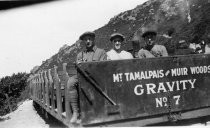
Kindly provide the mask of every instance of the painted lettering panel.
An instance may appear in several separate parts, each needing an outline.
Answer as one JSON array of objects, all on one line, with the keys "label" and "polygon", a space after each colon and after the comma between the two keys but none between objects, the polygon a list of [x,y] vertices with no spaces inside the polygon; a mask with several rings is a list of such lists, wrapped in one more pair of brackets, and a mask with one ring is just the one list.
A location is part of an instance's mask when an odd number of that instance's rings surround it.
[{"label": "painted lettering panel", "polygon": [[210,55],[194,55],[192,56],[187,56],[165,57],[161,58],[139,59],[113,61],[93,62],[83,63],[79,65],[79,78],[81,90],[80,92],[81,96],[81,110],[85,113],[82,113],[83,123],[96,123],[115,120],[140,118],[159,115],[192,110],[210,106]]}]

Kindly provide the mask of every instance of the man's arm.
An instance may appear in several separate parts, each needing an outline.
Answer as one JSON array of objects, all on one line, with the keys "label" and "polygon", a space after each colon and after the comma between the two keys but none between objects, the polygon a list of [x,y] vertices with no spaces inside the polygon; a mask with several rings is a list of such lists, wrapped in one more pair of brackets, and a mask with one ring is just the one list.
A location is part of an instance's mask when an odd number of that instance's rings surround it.
[{"label": "man's arm", "polygon": [[168,56],[168,53],[165,46],[162,46],[162,56]]},{"label": "man's arm", "polygon": [[102,61],[107,60],[107,55],[105,51],[106,50],[102,50],[101,55],[99,59],[99,61]]},{"label": "man's arm", "polygon": [[149,51],[144,49],[140,49],[138,53],[138,57],[141,58],[151,58],[156,57],[154,55],[149,52]]}]

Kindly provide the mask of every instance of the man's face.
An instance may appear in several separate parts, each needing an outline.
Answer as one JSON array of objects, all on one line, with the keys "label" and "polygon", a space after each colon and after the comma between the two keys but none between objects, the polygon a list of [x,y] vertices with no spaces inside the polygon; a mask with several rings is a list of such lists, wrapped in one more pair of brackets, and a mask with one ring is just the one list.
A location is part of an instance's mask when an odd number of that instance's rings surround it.
[{"label": "man's face", "polygon": [[123,42],[121,38],[119,37],[115,37],[112,41],[114,49],[116,50],[120,50],[121,48],[122,42]]},{"label": "man's face", "polygon": [[94,45],[94,41],[96,39],[92,36],[88,35],[84,37],[83,40],[84,41],[87,48],[90,48]]},{"label": "man's face", "polygon": [[145,39],[146,45],[154,45],[154,43],[156,36],[151,34],[146,36],[145,35],[144,41]]}]

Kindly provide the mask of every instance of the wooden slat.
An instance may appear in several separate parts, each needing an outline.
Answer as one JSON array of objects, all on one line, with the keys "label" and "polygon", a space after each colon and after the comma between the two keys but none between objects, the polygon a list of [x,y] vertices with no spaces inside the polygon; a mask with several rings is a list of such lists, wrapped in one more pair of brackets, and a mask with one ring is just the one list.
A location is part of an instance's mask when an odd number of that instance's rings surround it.
[{"label": "wooden slat", "polygon": [[39,99],[39,75],[37,73],[37,96],[36,97],[38,101]]},{"label": "wooden slat", "polygon": [[57,66],[54,66],[54,84],[56,88],[56,92],[57,106],[58,113],[61,118],[62,116],[62,106],[61,91],[60,83],[59,80],[60,82],[57,72]]},{"label": "wooden slat", "polygon": [[36,73],[36,78],[35,79],[36,83],[35,88],[35,99],[38,99],[38,75]]},{"label": "wooden slat", "polygon": [[69,78],[66,68],[67,64],[65,62],[63,65],[64,76],[63,76],[65,79],[65,84],[64,82],[65,91],[64,89],[65,93],[65,103],[66,117],[67,122],[69,123],[71,115],[72,115],[70,111],[70,100],[68,91],[67,84]]},{"label": "wooden slat", "polygon": [[54,106],[54,113],[57,108],[56,94],[56,89],[55,82],[54,78],[55,80],[55,76],[54,73],[55,75],[54,70],[53,68],[51,71],[52,81],[53,79],[52,90],[52,97],[53,101],[52,102],[52,106]]},{"label": "wooden slat", "polygon": [[29,82],[30,86],[30,96],[33,96],[33,79],[30,79],[30,84]]},{"label": "wooden slat", "polygon": [[44,86],[45,82],[44,84],[43,72],[40,73],[41,89],[41,100],[44,105],[45,103],[45,84]]},{"label": "wooden slat", "polygon": [[37,92],[37,76],[35,74],[34,82],[35,80],[34,93],[34,97],[36,100]]},{"label": "wooden slat", "polygon": [[46,85],[45,81],[46,83],[44,76],[44,70],[42,73],[43,85],[43,91],[44,93],[43,94],[44,104],[46,104]]},{"label": "wooden slat", "polygon": [[55,109],[54,98],[54,85],[52,77],[51,73],[52,75],[52,71],[50,68],[48,74],[49,78],[49,84],[50,90],[49,88],[50,92],[50,96],[51,104],[51,109],[54,110]]},{"label": "wooden slat", "polygon": [[40,89],[39,87],[40,90],[39,95],[40,102],[41,104],[42,98],[42,86],[41,73],[39,73],[39,85]]},{"label": "wooden slat", "polygon": [[44,77],[45,83],[46,91],[45,95],[47,108],[49,108],[49,81],[47,75],[47,71],[44,71]]},{"label": "wooden slat", "polygon": [[39,101],[42,101],[42,87],[41,78],[41,74],[39,72]]},{"label": "wooden slat", "polygon": [[33,83],[33,97],[35,100],[36,94],[36,76],[34,74]]},{"label": "wooden slat", "polygon": [[42,85],[41,74],[39,72],[39,91],[40,89],[39,94],[39,100],[42,101]]},{"label": "wooden slat", "polygon": [[32,94],[32,97],[34,97],[34,93],[35,81],[33,76],[32,81],[31,89],[32,93],[31,91]]},{"label": "wooden slat", "polygon": [[33,82],[34,80],[33,93],[33,97],[35,100],[36,94],[36,77],[34,75]]},{"label": "wooden slat", "polygon": [[64,89],[65,91],[64,83],[65,85],[65,80],[63,76],[64,76],[64,74],[63,67],[59,67],[57,68],[57,72],[59,79],[60,86],[61,92],[61,100],[62,106],[61,104],[62,110],[61,112],[63,112],[61,113],[65,112],[65,94]]},{"label": "wooden slat", "polygon": [[40,80],[39,75],[38,73],[37,82],[37,93],[38,91],[37,97],[39,101],[40,99]]},{"label": "wooden slat", "polygon": [[33,95],[33,78],[31,78],[30,81],[30,96],[32,99]]}]

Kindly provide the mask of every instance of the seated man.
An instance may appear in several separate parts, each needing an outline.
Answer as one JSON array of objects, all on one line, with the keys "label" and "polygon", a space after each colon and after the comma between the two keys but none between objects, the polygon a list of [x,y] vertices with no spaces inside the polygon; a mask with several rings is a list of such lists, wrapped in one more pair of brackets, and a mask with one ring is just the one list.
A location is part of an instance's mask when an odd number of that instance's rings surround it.
[{"label": "seated man", "polygon": [[[82,40],[83,44],[84,42],[85,44],[86,49],[85,50],[80,52],[77,56],[76,62],[77,64],[82,62],[97,61],[101,61],[106,59],[106,54],[105,50],[98,48],[97,47],[95,44],[95,33],[93,32],[86,32],[82,34],[79,39]],[[80,121],[79,105],[78,100],[78,93],[77,91],[78,79],[77,75],[73,75],[75,76],[70,77],[67,84],[68,90],[70,97],[70,104],[73,110],[73,114],[71,119],[70,122],[71,123],[79,123]]]},{"label": "seated man", "polygon": [[122,34],[118,33],[115,33],[111,35],[110,40],[111,41],[113,45],[113,49],[111,49],[111,50],[107,52],[107,60],[114,60],[127,59],[131,59],[133,58],[132,54],[123,50],[122,51],[122,46],[121,46],[124,41],[124,36]]},{"label": "seated man", "polygon": [[165,46],[161,45],[159,45],[155,44],[156,35],[157,35],[156,31],[150,30],[145,31],[142,35],[142,36],[145,42],[145,47],[139,50],[138,55],[139,58],[148,58],[157,57],[168,56],[167,50],[166,50]]}]

